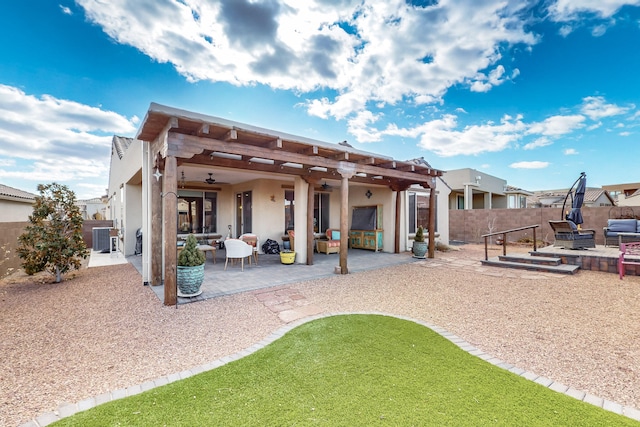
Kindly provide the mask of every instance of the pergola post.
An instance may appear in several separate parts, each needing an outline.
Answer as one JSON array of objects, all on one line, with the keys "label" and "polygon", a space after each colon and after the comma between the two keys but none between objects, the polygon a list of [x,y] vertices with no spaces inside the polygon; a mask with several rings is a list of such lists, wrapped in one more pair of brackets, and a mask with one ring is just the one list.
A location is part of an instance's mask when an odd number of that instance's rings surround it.
[{"label": "pergola post", "polygon": [[146,250],[150,252],[151,274],[150,283],[154,286],[158,286],[162,284],[162,266],[163,262],[162,243],[162,187],[163,183],[159,166],[156,164],[157,171],[155,175],[148,179],[151,183],[150,187],[151,195],[151,222],[150,226],[151,234],[151,248]]},{"label": "pergola post", "polygon": [[349,238],[348,228],[349,214],[349,207],[348,203],[349,197],[349,179],[355,174],[355,166],[352,164],[341,165],[341,168],[336,171],[342,176],[341,185],[341,198],[340,221],[340,274],[348,274],[348,267],[347,263]]},{"label": "pergola post", "polygon": [[177,161],[175,156],[167,156],[165,162],[162,199],[163,223],[164,259],[164,305],[177,305],[177,285],[176,281],[177,261],[177,189]]}]

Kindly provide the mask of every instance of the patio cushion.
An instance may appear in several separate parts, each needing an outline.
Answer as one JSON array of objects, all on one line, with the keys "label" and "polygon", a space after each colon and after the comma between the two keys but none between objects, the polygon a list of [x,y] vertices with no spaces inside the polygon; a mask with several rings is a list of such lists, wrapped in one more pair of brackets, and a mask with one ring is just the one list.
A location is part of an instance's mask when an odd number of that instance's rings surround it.
[{"label": "patio cushion", "polygon": [[620,232],[636,232],[638,225],[637,226],[638,221],[634,219],[609,219],[607,227],[609,232],[619,233]]},{"label": "patio cushion", "polygon": [[567,220],[567,222],[570,226],[572,230],[577,230],[577,225],[572,221],[571,220]]},{"label": "patio cushion", "polygon": [[640,233],[640,220],[637,220],[636,232]]},{"label": "patio cushion", "polygon": [[340,231],[337,231],[333,230],[331,234],[331,240],[340,240]]},{"label": "patio cushion", "polygon": [[340,245],[340,241],[338,240],[328,240],[327,243],[328,247],[339,247]]}]

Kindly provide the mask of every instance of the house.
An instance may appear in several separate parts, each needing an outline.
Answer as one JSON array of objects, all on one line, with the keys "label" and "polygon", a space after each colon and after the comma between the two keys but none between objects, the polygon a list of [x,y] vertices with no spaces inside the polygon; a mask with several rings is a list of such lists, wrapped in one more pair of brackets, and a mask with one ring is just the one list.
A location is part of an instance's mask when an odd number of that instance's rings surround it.
[{"label": "house", "polygon": [[33,205],[36,195],[28,192],[0,184],[0,222],[23,222],[28,221],[29,216],[33,213]]},{"label": "house", "polygon": [[77,199],[76,204],[79,208],[83,219],[86,220],[92,220],[90,219],[98,220],[106,218],[106,198],[97,198],[78,200]]},{"label": "house", "polygon": [[470,209],[499,209],[510,208],[517,209],[526,207],[526,200],[532,193],[528,191],[508,185],[506,180],[469,168],[461,169],[445,171],[443,178],[451,189],[449,200],[449,209],[455,210]]},{"label": "house", "polygon": [[448,198],[448,189],[440,179],[442,172],[425,164],[400,160],[355,149],[347,144],[329,143],[152,103],[134,139],[113,137],[107,214],[119,232],[125,254],[132,254],[138,232],[142,234],[142,259],[143,281],[152,285],[164,283],[165,305],[175,304],[176,240],[189,232],[210,240],[250,233],[258,235],[261,242],[269,239],[281,242],[288,229],[295,232],[296,263],[313,264],[314,239],[320,237],[328,228],[340,230],[340,250],[338,258],[341,274],[348,274],[347,253],[348,242],[353,242],[351,226],[356,213],[373,212],[375,232],[374,251],[400,252],[409,250],[411,242],[410,211],[428,214],[428,231],[430,257],[435,247],[435,235],[448,236],[447,214],[436,204],[439,188],[444,191],[443,197]]},{"label": "house", "polygon": [[602,188],[610,193],[610,194],[615,201],[617,206],[640,206],[640,183],[627,183],[623,184],[603,185]]},{"label": "house", "polygon": [[[561,189],[557,190],[535,191],[528,197],[527,202],[528,207],[535,208],[543,207],[564,208],[571,208],[572,198],[567,199],[569,189]],[[607,190],[600,188],[587,187],[584,194],[583,207],[611,206],[615,206],[615,202]]]}]

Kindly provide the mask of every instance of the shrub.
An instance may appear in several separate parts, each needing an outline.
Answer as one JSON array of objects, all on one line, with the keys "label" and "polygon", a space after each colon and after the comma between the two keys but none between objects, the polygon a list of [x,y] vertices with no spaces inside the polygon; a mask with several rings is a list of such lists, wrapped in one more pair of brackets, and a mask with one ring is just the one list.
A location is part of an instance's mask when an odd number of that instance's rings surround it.
[{"label": "shrub", "polygon": [[35,197],[33,212],[29,217],[30,225],[25,228],[25,232],[18,238],[19,244],[17,251],[20,258],[24,260],[22,265],[26,273],[31,275],[45,270],[55,276],[56,282],[60,282],[63,274],[72,269],[79,269],[81,265],[80,258],[84,259],[89,255],[82,236],[82,228],[83,220],[73,192],[63,185],[53,183],[45,185],[41,184],[37,186],[40,195]]},{"label": "shrub", "polygon": [[184,247],[180,253],[178,259],[178,266],[198,266],[204,264],[206,259],[204,252],[198,249],[197,246],[198,242],[194,235],[192,233],[187,237],[186,242]]}]

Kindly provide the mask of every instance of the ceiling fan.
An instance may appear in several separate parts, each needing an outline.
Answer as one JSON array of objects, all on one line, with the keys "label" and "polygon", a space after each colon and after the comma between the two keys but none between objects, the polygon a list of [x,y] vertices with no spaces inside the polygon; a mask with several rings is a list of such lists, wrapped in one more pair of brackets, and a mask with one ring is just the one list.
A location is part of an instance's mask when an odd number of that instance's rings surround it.
[{"label": "ceiling fan", "polygon": [[331,186],[327,184],[326,180],[321,186],[323,190],[327,190],[331,189]]},{"label": "ceiling fan", "polygon": [[205,182],[208,184],[213,184],[217,181],[212,177],[213,173],[208,173],[209,177],[205,179]]}]

